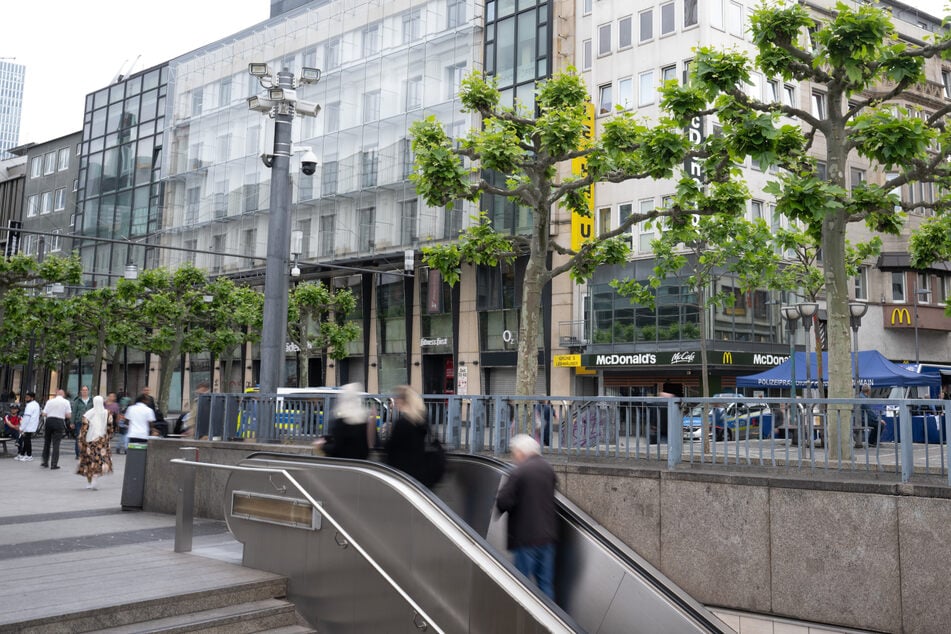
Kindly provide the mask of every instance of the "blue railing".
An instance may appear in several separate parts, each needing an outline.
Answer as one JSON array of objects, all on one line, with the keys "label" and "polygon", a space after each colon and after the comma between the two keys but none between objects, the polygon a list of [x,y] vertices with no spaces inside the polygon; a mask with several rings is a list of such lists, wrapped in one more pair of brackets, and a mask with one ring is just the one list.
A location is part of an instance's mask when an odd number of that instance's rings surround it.
[{"label": "blue railing", "polygon": [[[939,476],[951,487],[951,451],[947,442],[951,413],[951,400],[922,400],[773,398],[724,398],[530,397],[481,395],[429,395],[424,397],[434,432],[454,452],[507,454],[509,441],[516,433],[527,433],[540,441],[545,454],[621,462],[643,460],[665,463],[672,468],[687,464],[793,470],[866,472],[895,477],[906,483],[914,476]],[[295,397],[254,394],[210,394],[199,397],[196,438],[306,444],[327,433],[334,395]],[[386,395],[366,395],[366,403],[381,440],[385,438],[395,411]],[[827,441],[833,428],[841,428],[851,434],[842,452],[831,451]],[[876,438],[873,410],[883,416]]]}]

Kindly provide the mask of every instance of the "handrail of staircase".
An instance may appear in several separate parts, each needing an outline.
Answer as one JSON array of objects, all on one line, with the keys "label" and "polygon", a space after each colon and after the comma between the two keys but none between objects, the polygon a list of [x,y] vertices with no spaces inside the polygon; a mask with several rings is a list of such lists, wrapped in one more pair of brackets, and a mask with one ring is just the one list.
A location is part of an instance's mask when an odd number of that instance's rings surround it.
[{"label": "handrail of staircase", "polygon": [[[176,458],[169,461],[185,467],[176,513],[175,552],[189,552],[191,549],[194,502],[195,467],[262,473],[280,474],[288,480],[326,520],[330,522],[337,532],[392,586],[415,611],[418,616],[413,619],[418,629],[424,630],[430,627],[441,634],[443,630],[439,628],[429,616],[408,594],[332,516],[322,505],[317,502],[295,478],[285,469],[269,467],[252,467],[207,463]],[[418,617],[422,617],[423,623],[417,621]]]}]

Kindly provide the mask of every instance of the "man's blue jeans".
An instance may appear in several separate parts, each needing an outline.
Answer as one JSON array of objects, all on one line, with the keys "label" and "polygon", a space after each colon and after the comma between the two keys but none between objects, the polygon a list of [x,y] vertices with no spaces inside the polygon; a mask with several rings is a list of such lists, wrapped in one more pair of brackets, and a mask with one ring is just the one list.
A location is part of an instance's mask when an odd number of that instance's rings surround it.
[{"label": "man's blue jeans", "polygon": [[553,600],[555,599],[554,588],[555,550],[555,543],[540,546],[513,548],[514,566],[529,579],[534,579],[539,589]]}]

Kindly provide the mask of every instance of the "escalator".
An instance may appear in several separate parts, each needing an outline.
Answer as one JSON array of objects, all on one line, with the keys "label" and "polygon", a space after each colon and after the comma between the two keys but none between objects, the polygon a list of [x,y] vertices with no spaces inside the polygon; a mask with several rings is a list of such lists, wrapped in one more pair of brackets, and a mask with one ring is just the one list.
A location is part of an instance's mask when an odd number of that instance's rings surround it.
[{"label": "escalator", "polygon": [[[240,464],[254,469],[231,473],[226,489],[226,518],[235,537],[244,544],[244,565],[277,572],[290,578],[288,594],[304,617],[322,632],[679,632],[727,632],[731,630],[562,496],[558,500],[561,530],[556,567],[556,606],[513,568],[505,550],[505,517],[493,512],[494,495],[509,466],[490,458],[451,454],[447,474],[432,493],[401,473],[377,463],[257,452]],[[281,472],[286,470],[328,514],[320,518]]]}]

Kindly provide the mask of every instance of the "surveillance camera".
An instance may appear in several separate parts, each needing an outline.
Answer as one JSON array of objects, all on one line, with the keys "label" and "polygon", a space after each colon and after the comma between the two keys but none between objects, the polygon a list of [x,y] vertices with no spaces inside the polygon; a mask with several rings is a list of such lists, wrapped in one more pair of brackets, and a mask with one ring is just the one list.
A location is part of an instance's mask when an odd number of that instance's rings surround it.
[{"label": "surveillance camera", "polygon": [[318,163],[316,155],[310,150],[307,150],[303,155],[301,159],[301,169],[304,174],[310,176],[315,173]]}]

